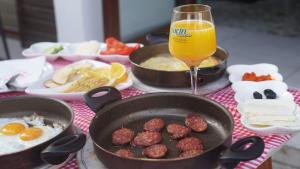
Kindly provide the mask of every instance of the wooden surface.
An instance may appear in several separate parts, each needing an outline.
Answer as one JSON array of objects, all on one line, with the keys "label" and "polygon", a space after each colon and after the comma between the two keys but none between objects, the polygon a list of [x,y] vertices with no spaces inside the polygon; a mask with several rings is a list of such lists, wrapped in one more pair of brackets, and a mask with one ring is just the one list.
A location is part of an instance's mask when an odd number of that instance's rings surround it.
[{"label": "wooden surface", "polygon": [[120,33],[119,14],[119,0],[104,0],[102,1],[103,5],[103,12],[104,28],[104,32],[105,38],[109,37],[110,36],[117,37],[115,38],[120,39]]},{"label": "wooden surface", "polygon": [[258,167],[257,169],[272,169],[272,161],[271,156],[270,158],[266,160],[263,164]]}]

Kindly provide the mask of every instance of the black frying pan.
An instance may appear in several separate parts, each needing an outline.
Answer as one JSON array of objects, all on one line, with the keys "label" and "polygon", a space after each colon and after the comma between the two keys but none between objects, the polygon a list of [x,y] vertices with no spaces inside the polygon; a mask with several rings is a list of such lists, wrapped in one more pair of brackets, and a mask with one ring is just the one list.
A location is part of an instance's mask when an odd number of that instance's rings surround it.
[{"label": "black frying pan", "polygon": [[[168,45],[168,43],[160,43],[162,44],[149,45],[138,49],[132,53],[129,57],[130,62],[132,66],[131,67],[132,72],[138,80],[148,85],[152,86],[172,88],[187,87],[191,86],[190,77],[190,71],[170,71],[156,70],[143,67],[140,64],[151,58],[164,53],[164,56],[170,55]],[[198,82],[199,86],[204,85],[210,82],[216,81],[217,80],[224,75],[227,65],[228,52],[220,47],[219,46],[213,56],[221,62],[217,65],[210,67],[202,68],[198,70]]]},{"label": "black frying pan", "polygon": [[9,169],[13,168],[16,169],[33,168],[42,164],[43,164],[43,160],[51,164],[58,164],[66,160],[71,152],[73,153],[79,150],[84,146],[85,140],[85,135],[81,134],[72,135],[74,134],[72,122],[73,124],[74,115],[72,110],[67,104],[63,102],[58,100],[45,98],[41,97],[23,96],[16,97],[12,97],[6,98],[0,100],[0,118],[21,118],[25,116],[29,116],[36,112],[39,115],[44,117],[46,123],[50,124],[54,122],[57,122],[65,126],[64,130],[59,134],[53,138],[45,142],[28,149],[10,154],[0,155],[0,163],[1,169]]},{"label": "black frying pan", "polygon": [[[238,141],[231,146],[232,135],[234,123],[232,116],[223,106],[213,101],[203,97],[196,96],[191,94],[175,93],[159,93],[147,94],[122,100],[119,91],[111,87],[102,87],[88,92],[85,96],[86,103],[96,114],[90,125],[89,132],[94,144],[95,153],[107,168],[112,169],[193,169],[201,168],[208,169],[217,167],[221,164],[228,168],[232,168],[237,165],[240,161],[245,161],[254,159],[260,156],[264,149],[264,144],[261,138],[253,136]],[[176,142],[169,139],[166,129],[162,130],[163,144],[167,145],[169,151],[167,157],[163,159],[149,159],[142,156],[141,153],[142,149],[132,148],[129,145],[124,147],[132,149],[138,158],[127,159],[116,156],[113,152],[121,148],[112,144],[111,135],[116,129],[123,127],[127,127],[134,130],[136,133],[142,131],[142,127],[144,122],[154,117],[161,117],[167,125],[174,122],[183,124],[184,118],[188,113],[198,113],[208,121],[209,125],[208,129],[203,133],[193,133],[192,135],[202,139],[205,149],[204,154],[189,158],[177,158],[179,153],[175,147]],[[99,93],[106,93],[102,96],[95,96]],[[244,148],[250,142],[251,146]]]}]

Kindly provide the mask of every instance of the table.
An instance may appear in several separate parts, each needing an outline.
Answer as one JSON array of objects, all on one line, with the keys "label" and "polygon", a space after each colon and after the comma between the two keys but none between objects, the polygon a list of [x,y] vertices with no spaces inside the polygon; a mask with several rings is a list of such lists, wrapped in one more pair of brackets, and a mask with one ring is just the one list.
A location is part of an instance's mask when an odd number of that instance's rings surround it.
[{"label": "table", "polygon": [[[240,122],[241,117],[236,108],[237,104],[233,97],[234,93],[230,86],[229,86],[221,90],[207,95],[205,96],[209,98],[218,102],[228,109],[232,113],[235,123],[233,134],[233,141],[247,136],[256,135],[256,134],[244,128]],[[263,153],[260,157],[255,160],[240,163],[237,167],[237,169],[253,169],[257,168],[262,169],[270,169],[271,163],[270,155],[275,152],[279,150],[282,145],[286,142],[292,137],[289,133],[285,135],[272,135],[263,137],[265,144],[265,149]],[[71,101],[67,103],[74,109],[75,117],[75,124],[81,128],[84,133],[87,133],[88,131],[89,124],[95,114],[81,101]],[[140,95],[145,93],[138,90],[133,87],[121,91],[122,97],[125,98]],[[75,158],[66,164],[62,169],[76,169],[78,168]],[[300,91],[295,89],[291,89],[290,92],[294,95],[296,103],[300,104]],[[69,63],[65,61],[60,60],[56,62],[55,61],[54,66],[58,68]],[[4,97],[20,95],[25,95],[22,93],[9,93],[7,94],[0,94],[0,97]]]},{"label": "table", "polygon": [[[232,114],[234,118],[235,124],[233,135],[233,139],[234,141],[240,138],[246,137],[247,136],[256,135],[256,134],[246,129],[241,125],[240,120],[240,115],[236,109],[237,104],[233,97],[234,94],[230,86],[218,91],[205,96],[220,103],[228,109]],[[265,149],[261,157],[254,160],[248,162],[244,162],[239,164],[238,169],[253,169],[257,168],[263,164],[262,169],[266,169],[266,166],[270,166],[270,160],[268,160],[272,154],[280,149],[280,147],[292,137],[291,135],[287,134],[285,135],[272,135],[263,137],[265,144]],[[75,123],[82,128],[84,132],[87,132],[89,122],[92,118],[93,114],[89,108],[80,101],[75,101],[73,102],[69,102],[70,106],[74,109],[76,115],[75,119]],[[124,98],[139,95],[145,93],[132,87],[121,92]],[[299,105],[300,101],[300,91],[296,90],[289,90],[295,96],[295,100]],[[76,162],[72,159],[63,169],[77,168]],[[265,162],[267,160],[269,161]]]}]

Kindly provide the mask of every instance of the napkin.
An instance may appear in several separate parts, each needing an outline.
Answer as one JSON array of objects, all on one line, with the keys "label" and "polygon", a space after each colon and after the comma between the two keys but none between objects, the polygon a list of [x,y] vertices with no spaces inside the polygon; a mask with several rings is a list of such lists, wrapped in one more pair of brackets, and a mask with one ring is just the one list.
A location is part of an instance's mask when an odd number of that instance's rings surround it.
[{"label": "napkin", "polygon": [[37,58],[27,59],[20,59],[1,61],[0,64],[0,89],[5,89],[6,87],[5,85],[10,78],[15,75],[20,74],[15,81],[14,84],[16,87],[20,87],[22,88],[27,87],[37,81],[40,77],[43,71],[43,69],[46,63],[46,58],[44,57],[35,57]]}]

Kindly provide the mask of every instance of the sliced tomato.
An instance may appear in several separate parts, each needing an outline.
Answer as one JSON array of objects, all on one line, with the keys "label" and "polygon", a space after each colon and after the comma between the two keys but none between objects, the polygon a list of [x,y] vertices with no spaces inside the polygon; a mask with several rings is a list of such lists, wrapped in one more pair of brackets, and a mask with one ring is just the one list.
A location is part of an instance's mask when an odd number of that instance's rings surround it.
[{"label": "sliced tomato", "polygon": [[127,55],[132,54],[130,53],[134,50],[132,48],[126,47],[127,48],[123,48],[123,49],[118,51],[117,54],[122,55]]},{"label": "sliced tomato", "polygon": [[110,37],[106,39],[107,48],[119,48],[127,45],[125,45],[125,44],[119,41],[115,38],[114,37]]},{"label": "sliced tomato", "polygon": [[100,54],[107,55],[114,54],[118,51],[114,48],[109,48],[109,49],[101,51]]},{"label": "sliced tomato", "polygon": [[118,51],[118,54],[123,55],[129,55],[134,51],[140,47],[140,45],[138,44],[132,47],[127,46],[122,49],[123,50]]},{"label": "sliced tomato", "polygon": [[110,37],[106,39],[107,49],[108,50],[101,51],[100,54],[106,55],[113,54],[126,55],[130,55],[132,52],[140,47],[140,45],[138,44],[132,47],[130,47],[123,43],[119,41],[115,38],[114,37]]}]

